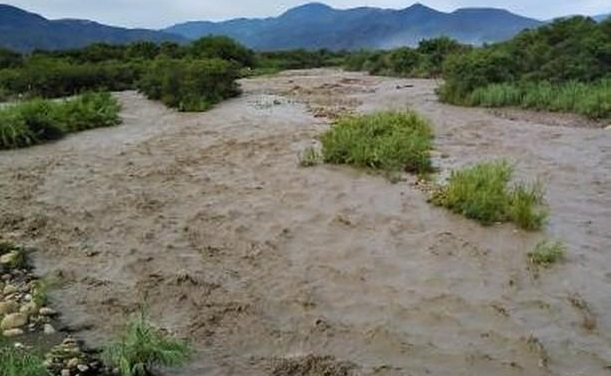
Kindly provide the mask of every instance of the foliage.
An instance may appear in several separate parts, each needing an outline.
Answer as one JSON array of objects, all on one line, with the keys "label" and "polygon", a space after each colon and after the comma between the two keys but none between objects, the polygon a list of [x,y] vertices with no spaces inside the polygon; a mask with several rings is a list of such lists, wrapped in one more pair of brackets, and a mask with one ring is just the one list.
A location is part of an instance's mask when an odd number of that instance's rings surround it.
[{"label": "foliage", "polygon": [[[550,24],[537,29],[524,31],[511,40],[477,49],[461,54],[454,54],[445,61],[443,71],[446,82],[440,93],[441,99],[450,103],[466,105],[517,105],[525,107],[558,111],[573,111],[593,117],[609,116],[609,87],[608,80],[611,76],[611,19],[600,23],[584,16],[557,20]],[[589,93],[592,88],[595,92]]]},{"label": "foliage", "polygon": [[522,228],[528,230],[537,230],[543,226],[547,217],[547,212],[542,208],[543,200],[542,187],[538,184],[529,185],[523,184],[516,184],[512,187],[509,186],[513,172],[512,166],[505,161],[495,161],[491,162],[483,162],[459,171],[453,171],[447,185],[438,188],[433,194],[431,201],[436,205],[445,207],[468,218],[474,219],[485,225],[489,225],[499,222],[513,222]]},{"label": "foliage", "polygon": [[559,241],[553,242],[548,240],[544,240],[536,245],[535,249],[528,254],[529,260],[532,264],[545,267],[551,266],[553,264],[563,260],[565,256],[567,248],[563,242]]},{"label": "foliage", "polygon": [[111,126],[121,122],[118,114],[120,107],[117,101],[108,93],[88,93],[69,100],[56,101],[36,99],[8,105],[0,109],[0,149],[8,149],[28,146],[63,137],[67,133],[80,131],[93,128]]},{"label": "foliage", "polygon": [[181,111],[205,111],[213,105],[225,99],[239,95],[240,91],[236,81],[240,74],[238,67],[234,64],[221,59],[191,60],[158,59],[151,66],[138,85],[139,89],[151,99],[160,100],[170,107],[174,107]]},{"label": "foliage", "polygon": [[312,167],[319,164],[322,160],[322,155],[316,148],[312,147],[308,147],[299,156],[299,165],[302,167]]},{"label": "foliage", "polygon": [[51,376],[43,363],[43,359],[36,355],[8,344],[0,345],[0,376]]},{"label": "foliage", "polygon": [[197,40],[192,43],[189,50],[190,55],[200,59],[220,59],[236,63],[241,66],[248,67],[254,67],[255,56],[253,52],[239,43],[228,37],[224,36],[208,36]]},{"label": "foliage", "polygon": [[432,164],[430,159],[429,152],[432,146],[433,132],[429,123],[414,112],[382,112],[369,115],[351,116],[343,117],[337,120],[331,129],[322,135],[323,155],[324,161],[328,163],[353,165],[358,167],[391,171],[398,171],[405,170],[411,172],[424,173],[432,170]]},{"label": "foliage", "polygon": [[145,315],[142,313],[136,317],[133,317],[118,340],[104,349],[103,357],[110,366],[118,368],[122,376],[149,376],[155,367],[177,367],[186,363],[191,357],[192,349],[185,343],[168,335],[159,329],[155,328]]},{"label": "foliage", "polygon": [[264,52],[259,52],[256,56],[256,69],[271,72],[275,72],[283,70],[296,69],[304,69],[335,66],[339,66],[343,64],[346,53],[342,52],[335,52],[324,49],[310,51],[303,49],[295,49],[295,50]]}]

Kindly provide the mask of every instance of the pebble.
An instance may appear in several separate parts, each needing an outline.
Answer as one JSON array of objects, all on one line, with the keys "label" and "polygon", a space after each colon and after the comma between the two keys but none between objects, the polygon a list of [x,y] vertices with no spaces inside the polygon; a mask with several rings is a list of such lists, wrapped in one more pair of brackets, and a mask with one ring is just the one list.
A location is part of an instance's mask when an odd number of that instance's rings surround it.
[{"label": "pebble", "polygon": [[77,368],[80,372],[84,372],[83,373],[88,371],[89,370],[89,366],[85,365],[78,365]]},{"label": "pebble", "polygon": [[4,330],[15,329],[23,326],[27,324],[28,320],[28,316],[21,313],[13,313],[5,316],[0,323],[0,329]]},{"label": "pebble", "polygon": [[13,294],[19,291],[18,287],[10,284],[8,284],[4,287],[3,294],[6,295],[4,296]]},{"label": "pebble", "polygon": [[43,316],[53,316],[57,314],[58,313],[54,310],[50,308],[46,307],[42,307],[39,311],[39,314]]},{"label": "pebble", "polygon": [[19,311],[27,315],[33,315],[39,312],[39,308],[37,304],[33,302],[28,302],[30,303],[27,303],[22,306],[21,307]]},{"label": "pebble", "polygon": [[13,252],[10,252],[1,256],[0,257],[0,264],[6,265],[9,264],[13,263],[19,256],[19,252],[15,251],[11,251]]},{"label": "pebble", "polygon": [[78,358],[71,358],[66,364],[67,367],[71,369],[75,368],[79,365],[80,361]]},{"label": "pebble", "polygon": [[71,376],[71,373],[69,369],[62,369],[61,374],[59,375],[64,376]]},{"label": "pebble", "polygon": [[44,334],[51,335],[56,333],[56,329],[50,324],[44,324],[43,330]]},{"label": "pebble", "polygon": [[16,302],[12,301],[7,301],[3,302],[0,302],[0,316],[16,312],[19,308],[18,304]]},{"label": "pebble", "polygon": [[23,330],[16,328],[18,329],[14,329],[4,330],[2,333],[3,336],[8,338],[11,337],[15,337],[20,336],[24,334]]}]

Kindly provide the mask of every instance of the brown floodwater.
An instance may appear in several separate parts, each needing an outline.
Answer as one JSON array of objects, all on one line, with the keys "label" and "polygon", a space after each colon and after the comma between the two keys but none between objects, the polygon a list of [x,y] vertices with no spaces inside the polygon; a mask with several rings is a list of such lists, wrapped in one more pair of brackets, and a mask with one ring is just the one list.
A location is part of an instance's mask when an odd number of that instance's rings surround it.
[{"label": "brown floodwater", "polygon": [[[133,92],[116,93],[123,106],[123,125],[76,134],[58,142],[20,150],[0,152],[0,230],[5,236],[40,248],[35,259],[39,273],[60,276],[64,283],[52,293],[53,306],[64,313],[62,321],[77,329],[94,346],[106,341],[143,302],[155,321],[190,340],[198,351],[194,361],[180,375],[565,375],[609,375],[611,369],[611,131],[577,124],[562,115],[500,116],[484,109],[459,108],[438,103],[434,91],[439,82],[375,77],[332,70],[311,70],[243,80],[244,95],[202,114],[178,114]],[[430,205],[411,177],[398,184],[349,168],[323,165],[310,168],[298,167],[298,154],[313,144],[336,113],[413,108],[432,121],[436,132],[435,162],[443,178],[452,169],[486,159],[505,158],[514,163],[518,179],[542,181],[552,216],[544,231],[529,234],[510,225],[486,227]],[[538,271],[528,266],[527,254],[545,237],[563,240],[569,246],[566,262]]]}]

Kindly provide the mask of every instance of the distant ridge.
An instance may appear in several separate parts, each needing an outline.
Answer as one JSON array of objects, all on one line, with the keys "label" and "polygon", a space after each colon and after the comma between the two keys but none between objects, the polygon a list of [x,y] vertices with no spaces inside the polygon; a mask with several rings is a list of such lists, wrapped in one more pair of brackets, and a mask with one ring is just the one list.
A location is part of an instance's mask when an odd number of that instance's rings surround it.
[{"label": "distant ridge", "polygon": [[485,8],[463,8],[450,13],[441,12],[419,3],[400,10],[363,7],[342,10],[333,8],[323,3],[309,3],[289,10],[277,17],[258,19],[241,18],[222,22],[197,21],[178,24],[163,30],[191,39],[213,34],[227,35],[234,38],[252,48],[260,50],[274,50],[296,48],[316,49],[320,48],[339,49],[376,48],[389,48],[404,45],[415,45],[422,39],[436,37],[444,35],[452,37],[464,43],[481,44],[509,39],[524,29],[543,25],[542,21],[520,16],[503,9]]},{"label": "distant ridge", "polygon": [[36,49],[44,49],[51,50],[76,48],[99,42],[104,42],[120,44],[141,40],[158,42],[165,41],[184,41],[183,37],[158,31],[142,29],[128,29],[103,25],[93,21],[68,19],[56,20],[49,20],[39,15],[25,11],[19,8],[0,3],[0,46],[6,48],[22,52],[26,52]]}]

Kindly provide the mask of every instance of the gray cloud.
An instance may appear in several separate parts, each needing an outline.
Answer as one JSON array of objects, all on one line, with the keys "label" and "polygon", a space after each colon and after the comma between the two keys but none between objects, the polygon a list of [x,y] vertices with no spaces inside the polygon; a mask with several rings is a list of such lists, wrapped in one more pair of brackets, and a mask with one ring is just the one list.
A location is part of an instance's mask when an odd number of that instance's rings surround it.
[{"label": "gray cloud", "polygon": [[[267,3],[253,0],[229,0],[218,2],[194,0],[105,0],[101,1],[85,0],[10,0],[4,2],[42,15],[50,19],[65,18],[80,18],[89,19],[108,24],[133,27],[161,28],[180,22],[191,20],[220,20],[238,17],[258,17],[275,16],[292,7],[302,4],[309,0],[286,0]],[[462,7],[493,7],[504,8],[523,15],[540,19],[547,19],[570,14],[586,14],[591,15],[611,12],[611,6],[608,0],[520,0],[508,2],[504,0],[420,0],[426,5],[442,11],[450,11]],[[379,1],[355,0],[329,0],[324,2],[338,8],[348,8],[358,6],[371,6],[389,8],[404,8],[410,3],[403,0],[383,0]]]}]

